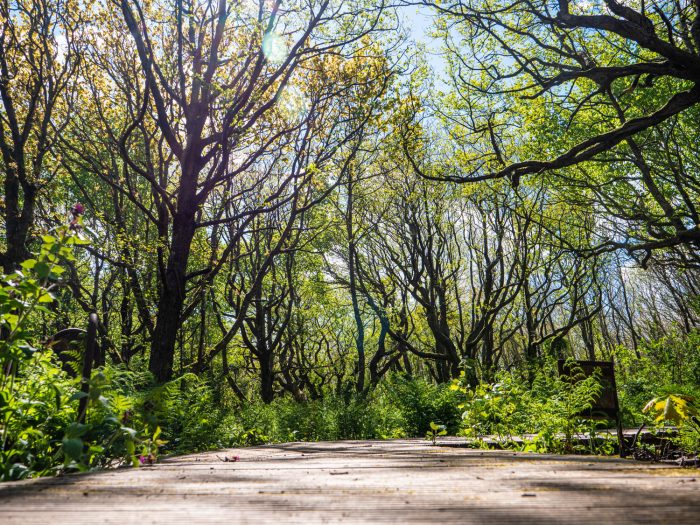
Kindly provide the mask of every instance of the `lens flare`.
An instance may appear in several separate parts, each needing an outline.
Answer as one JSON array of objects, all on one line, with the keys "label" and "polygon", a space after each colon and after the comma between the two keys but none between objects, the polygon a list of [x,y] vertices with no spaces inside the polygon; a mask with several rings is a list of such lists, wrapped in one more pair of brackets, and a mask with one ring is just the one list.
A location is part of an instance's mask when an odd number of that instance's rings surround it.
[{"label": "lens flare", "polygon": [[265,34],[262,41],[262,50],[267,60],[273,63],[278,63],[282,62],[287,58],[288,52],[287,46],[282,37],[273,32]]}]

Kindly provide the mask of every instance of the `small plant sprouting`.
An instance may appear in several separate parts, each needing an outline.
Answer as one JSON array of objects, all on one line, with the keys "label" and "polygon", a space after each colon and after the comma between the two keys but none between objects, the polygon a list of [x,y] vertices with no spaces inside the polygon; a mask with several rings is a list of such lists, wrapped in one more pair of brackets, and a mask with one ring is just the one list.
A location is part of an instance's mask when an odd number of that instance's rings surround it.
[{"label": "small plant sprouting", "polygon": [[431,440],[433,446],[436,446],[437,442],[437,436],[443,436],[447,435],[447,430],[445,425],[440,425],[435,423],[431,421],[430,424],[430,430],[427,431],[426,436],[426,440]]}]

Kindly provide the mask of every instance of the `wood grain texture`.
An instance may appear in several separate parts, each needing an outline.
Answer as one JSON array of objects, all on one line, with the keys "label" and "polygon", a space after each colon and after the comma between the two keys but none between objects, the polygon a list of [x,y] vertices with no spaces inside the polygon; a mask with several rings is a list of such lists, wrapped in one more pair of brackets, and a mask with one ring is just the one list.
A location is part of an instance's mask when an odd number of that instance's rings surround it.
[{"label": "wood grain texture", "polygon": [[[169,458],[154,466],[0,484],[0,524],[117,523],[121,524],[266,523],[505,523],[549,525],[561,523],[600,524],[653,523],[696,524],[700,522],[700,472],[609,458],[523,454],[503,451],[481,451],[455,447],[456,441],[446,440],[436,448],[421,440],[395,440],[281,444]],[[223,456],[241,456],[238,462],[223,462]]]}]

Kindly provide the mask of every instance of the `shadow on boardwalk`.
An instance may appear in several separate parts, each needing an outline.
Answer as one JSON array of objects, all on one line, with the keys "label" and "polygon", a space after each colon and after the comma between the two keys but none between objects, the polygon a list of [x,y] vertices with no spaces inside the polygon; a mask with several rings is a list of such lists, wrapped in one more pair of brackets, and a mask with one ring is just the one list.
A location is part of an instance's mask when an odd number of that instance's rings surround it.
[{"label": "shadow on boardwalk", "polygon": [[[420,440],[394,440],[381,442],[368,441],[282,444],[170,458],[153,467],[110,471],[0,485],[0,523],[123,523],[352,523],[535,523],[542,525],[565,523],[697,523],[700,507],[700,473],[611,458],[523,454],[504,451],[483,451],[449,447],[433,447]],[[222,462],[223,455],[240,455],[240,462]]]}]

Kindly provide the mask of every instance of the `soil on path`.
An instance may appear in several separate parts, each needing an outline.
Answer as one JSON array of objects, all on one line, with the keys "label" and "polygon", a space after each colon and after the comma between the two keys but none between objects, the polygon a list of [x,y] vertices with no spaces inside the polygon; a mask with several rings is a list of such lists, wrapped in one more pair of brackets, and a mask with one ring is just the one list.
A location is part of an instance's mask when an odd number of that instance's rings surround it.
[{"label": "soil on path", "polygon": [[[38,524],[115,523],[121,524],[280,523],[505,523],[546,525],[564,523],[597,524],[653,523],[700,524],[700,472],[619,459],[578,456],[537,455],[502,451],[481,451],[455,447],[449,440],[435,447],[422,440],[393,440],[280,444],[168,458],[156,466],[0,484],[0,524]],[[227,462],[224,457],[240,456],[239,461]]]}]

